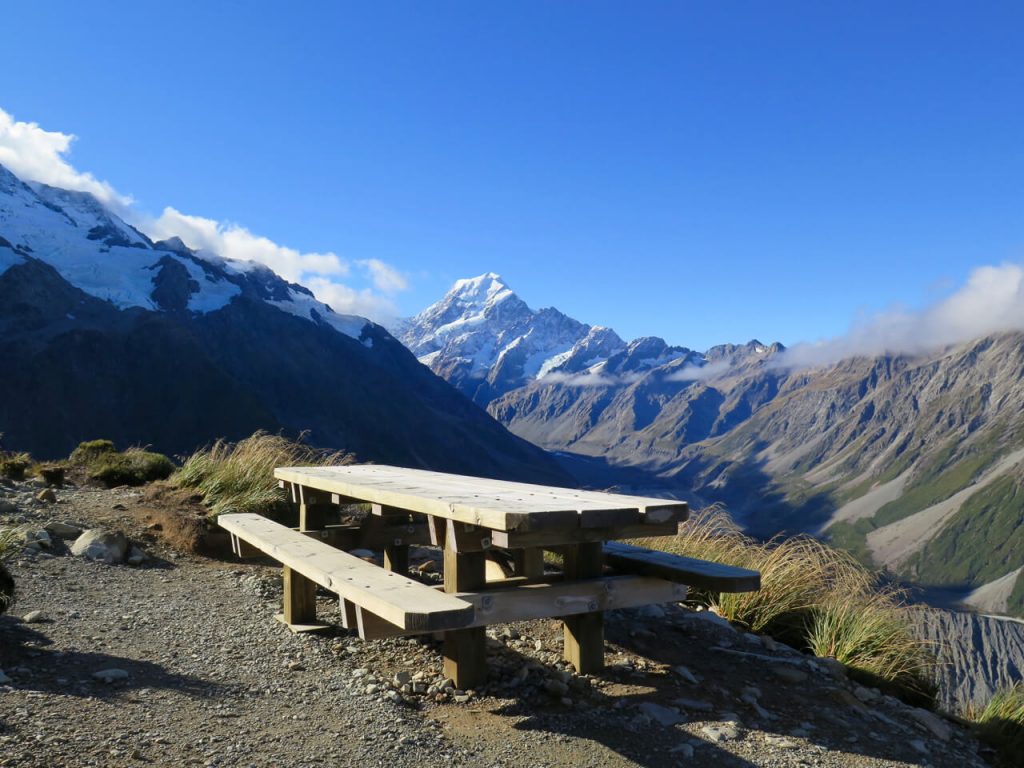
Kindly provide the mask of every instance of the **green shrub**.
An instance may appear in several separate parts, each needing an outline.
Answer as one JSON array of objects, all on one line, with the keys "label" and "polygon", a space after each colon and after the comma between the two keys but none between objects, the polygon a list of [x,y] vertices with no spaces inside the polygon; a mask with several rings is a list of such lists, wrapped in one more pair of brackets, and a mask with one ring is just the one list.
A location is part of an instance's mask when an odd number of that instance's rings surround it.
[{"label": "green shrub", "polygon": [[32,465],[32,460],[28,453],[16,453],[0,456],[0,475],[12,480],[20,481],[24,479],[27,472]]},{"label": "green shrub", "polygon": [[996,693],[975,721],[979,737],[996,749],[999,756],[999,765],[1008,767],[1020,765],[1020,757],[1024,752],[1024,683],[1017,683],[1011,687],[1002,689]]},{"label": "green shrub", "polygon": [[72,465],[83,467],[87,466],[104,454],[116,453],[116,449],[114,443],[109,440],[93,440],[80,443],[74,450],[70,456],[69,460]]},{"label": "green shrub", "polygon": [[166,479],[174,472],[175,466],[169,458],[162,454],[150,452],[135,448],[122,452],[102,452],[87,465],[88,478],[110,487],[125,485],[138,486],[154,481]]},{"label": "green shrub", "polygon": [[252,512],[271,517],[280,517],[287,513],[290,504],[285,494],[278,486],[273,474],[275,468],[291,466],[324,466],[350,464],[355,459],[348,453],[323,451],[283,437],[260,431],[236,444],[219,440],[211,446],[191,455],[174,477],[174,482],[181,487],[196,489],[201,493],[213,516],[227,513]]},{"label": "green shrub", "polygon": [[744,535],[720,509],[711,508],[683,524],[677,536],[639,540],[637,544],[678,554],[754,569],[761,573],[761,590],[734,594],[693,591],[690,599],[755,632],[764,633],[816,655],[834,657],[870,681],[890,687],[893,692],[919,703],[930,703],[935,694],[932,672],[934,661],[927,644],[914,636],[912,614],[903,604],[901,592],[881,587],[876,577],[850,555],[806,536],[760,542]]}]

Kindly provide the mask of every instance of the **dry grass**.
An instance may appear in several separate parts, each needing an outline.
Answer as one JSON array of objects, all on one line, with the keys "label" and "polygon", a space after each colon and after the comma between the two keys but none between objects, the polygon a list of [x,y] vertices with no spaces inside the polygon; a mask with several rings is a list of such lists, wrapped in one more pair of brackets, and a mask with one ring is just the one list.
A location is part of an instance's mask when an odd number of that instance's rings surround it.
[{"label": "dry grass", "polygon": [[882,587],[877,578],[848,554],[806,536],[760,542],[744,535],[720,509],[710,508],[683,525],[678,536],[644,540],[637,544],[683,555],[759,570],[763,587],[757,592],[733,594],[696,592],[690,596],[725,617],[756,632],[767,634],[820,656],[832,656],[869,681],[885,683],[911,699],[929,701],[934,695],[932,680],[933,658],[928,646],[913,634],[912,618],[899,591]]},{"label": "dry grass", "polygon": [[24,540],[24,531],[20,528],[0,529],[0,614],[4,613],[14,601],[15,583],[13,577],[7,569],[5,564],[16,552],[20,550]]},{"label": "dry grass", "polygon": [[354,457],[349,453],[325,451],[313,448],[303,443],[261,431],[236,443],[219,440],[209,447],[192,454],[172,479],[179,487],[195,489],[201,494],[214,517],[226,513],[253,512],[272,517],[282,516],[288,509],[288,501],[272,475],[276,467],[341,465],[353,463]]}]

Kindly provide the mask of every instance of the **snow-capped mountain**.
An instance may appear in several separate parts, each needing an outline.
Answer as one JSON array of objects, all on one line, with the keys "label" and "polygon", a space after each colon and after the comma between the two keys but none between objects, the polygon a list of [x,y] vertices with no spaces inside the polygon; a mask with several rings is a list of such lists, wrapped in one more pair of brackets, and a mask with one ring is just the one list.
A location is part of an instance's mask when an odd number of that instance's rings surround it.
[{"label": "snow-capped mountain", "polygon": [[221,309],[245,290],[284,311],[314,323],[324,323],[353,338],[360,338],[369,321],[361,317],[338,314],[314,298],[312,293],[300,285],[288,283],[264,266],[249,262],[228,261],[213,254],[193,252],[178,237],[156,243],[106,209],[98,200],[88,193],[60,189],[37,183],[24,183],[0,164],[0,273],[34,256],[47,262],[71,285],[120,309],[135,307],[155,311],[185,311],[202,314]]},{"label": "snow-capped mountain", "polygon": [[398,337],[428,366],[483,407],[510,391],[534,382],[561,383],[582,383],[627,375],[635,375],[671,363],[703,366],[705,359],[685,348],[668,346],[661,338],[645,337],[626,344],[612,329],[582,323],[553,308],[532,310],[496,273],[487,273],[474,278],[458,280],[441,300],[401,325]]},{"label": "snow-capped mountain", "polygon": [[177,237],[155,243],[87,194],[24,182],[0,165],[0,428],[4,448],[28,450],[40,458],[66,456],[79,441],[106,437],[123,445],[148,444],[167,453],[187,452],[218,437],[237,438],[262,428],[294,434],[306,430],[314,444],[351,450],[361,459],[475,474],[561,483],[570,478],[541,450],[516,437],[423,366],[383,328],[361,317],[338,314],[302,286],[287,282],[267,268],[190,250]]}]

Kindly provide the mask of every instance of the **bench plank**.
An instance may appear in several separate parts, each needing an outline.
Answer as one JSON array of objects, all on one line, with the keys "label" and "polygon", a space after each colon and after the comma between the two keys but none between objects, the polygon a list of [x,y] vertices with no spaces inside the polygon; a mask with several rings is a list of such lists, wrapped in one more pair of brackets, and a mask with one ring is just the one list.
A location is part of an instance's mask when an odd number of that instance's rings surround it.
[{"label": "bench plank", "polygon": [[608,542],[603,547],[606,563],[614,569],[649,576],[654,576],[685,584],[693,588],[710,591],[730,593],[750,592],[760,589],[760,573],[756,571],[643,548],[618,542]]},{"label": "bench plank", "polygon": [[474,610],[472,605],[394,572],[390,572],[254,513],[222,514],[218,519],[219,525],[304,577],[404,629],[434,631],[462,627],[472,622]]}]

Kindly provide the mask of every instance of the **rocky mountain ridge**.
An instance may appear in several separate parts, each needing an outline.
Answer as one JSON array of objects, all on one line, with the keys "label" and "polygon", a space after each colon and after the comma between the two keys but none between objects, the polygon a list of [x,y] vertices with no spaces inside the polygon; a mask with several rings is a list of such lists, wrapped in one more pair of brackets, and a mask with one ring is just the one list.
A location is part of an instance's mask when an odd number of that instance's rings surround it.
[{"label": "rocky mountain ridge", "polygon": [[385,329],[361,317],[337,314],[303,287],[285,281],[265,267],[190,250],[177,238],[155,243],[86,194],[25,183],[0,166],[0,392],[0,426],[5,448],[31,451],[38,459],[65,456],[82,440],[106,437],[121,445],[146,444],[169,454],[188,452],[218,437],[239,438],[259,429],[295,434],[306,430],[313,444],[350,450],[361,459],[478,474],[565,483],[571,480],[543,451],[514,436],[422,366]]},{"label": "rocky mountain ridge", "polygon": [[[696,504],[722,503],[756,535],[804,531],[825,537],[910,582],[959,592],[962,598],[988,610],[1024,613],[1024,586],[1018,578],[1024,563],[1024,494],[1024,334],[1010,332],[922,354],[853,358],[817,368],[792,368],[781,345],[723,345],[699,354],[639,340],[589,361],[589,367],[569,369],[546,358],[544,373],[503,379],[503,387],[481,388],[498,370],[480,364],[469,388],[489,395],[484,407],[514,433],[558,454],[573,471],[593,465],[586,478],[591,484],[606,479],[688,498]],[[420,358],[443,376],[452,376],[472,339],[504,339],[500,316],[484,310],[484,322],[453,334]],[[429,309],[419,316],[417,338],[429,337]],[[447,314],[447,327],[462,328],[458,317]],[[501,301],[525,306],[508,291]],[[530,334],[519,322],[515,338]]]}]

